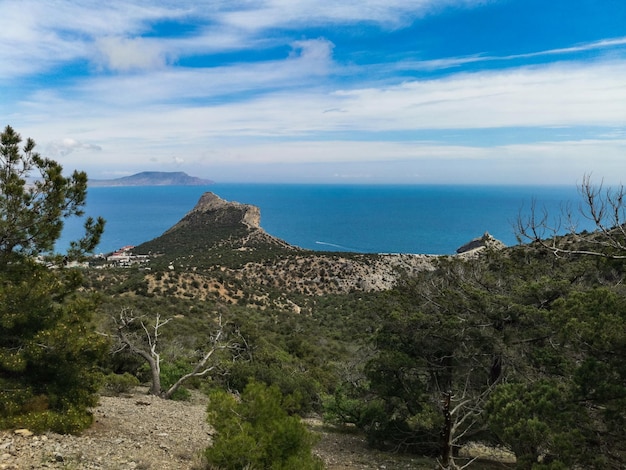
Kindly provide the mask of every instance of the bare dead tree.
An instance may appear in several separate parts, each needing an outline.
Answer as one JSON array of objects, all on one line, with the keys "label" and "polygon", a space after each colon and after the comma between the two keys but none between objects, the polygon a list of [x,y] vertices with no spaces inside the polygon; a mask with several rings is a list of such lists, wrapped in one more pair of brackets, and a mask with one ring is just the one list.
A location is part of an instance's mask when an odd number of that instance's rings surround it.
[{"label": "bare dead tree", "polygon": [[160,330],[173,319],[171,318],[161,320],[160,313],[156,315],[151,323],[145,323],[146,316],[134,316],[132,309],[123,308],[118,317],[113,318],[116,325],[116,334],[119,341],[119,347],[115,352],[127,349],[132,353],[144,359],[150,367],[152,384],[148,393],[168,400],[185,382],[194,377],[203,377],[216,369],[218,365],[210,362],[211,358],[219,351],[224,350],[237,351],[240,347],[240,343],[227,340],[221,316],[218,317],[218,324],[217,331],[210,338],[206,350],[202,352],[201,357],[190,372],[182,376],[166,390],[162,390],[161,379],[161,355],[159,351],[160,345]]},{"label": "bare dead tree", "polygon": [[[516,234],[520,242],[533,243],[559,256],[570,254],[597,256],[613,259],[626,259],[626,192],[622,184],[616,188],[604,188],[603,182],[597,185],[592,182],[590,175],[585,175],[578,189],[582,200],[575,212],[570,205],[562,207],[560,213],[551,217],[546,209],[538,210],[535,201],[531,205],[530,215],[526,216],[519,215],[516,224]],[[596,229],[591,232],[580,231],[580,217],[591,222]],[[565,233],[568,237],[564,238]]]},{"label": "bare dead tree", "polygon": [[471,458],[461,466],[454,455],[454,449],[460,447],[463,440],[467,434],[476,431],[476,427],[484,413],[485,405],[496,386],[500,383],[499,379],[492,383],[486,384],[484,389],[472,392],[469,383],[472,370],[467,373],[465,385],[458,397],[450,391],[441,392],[441,401],[440,408],[443,415],[444,421],[440,435],[441,439],[441,454],[437,464],[441,470],[462,470],[470,466],[478,457]]}]

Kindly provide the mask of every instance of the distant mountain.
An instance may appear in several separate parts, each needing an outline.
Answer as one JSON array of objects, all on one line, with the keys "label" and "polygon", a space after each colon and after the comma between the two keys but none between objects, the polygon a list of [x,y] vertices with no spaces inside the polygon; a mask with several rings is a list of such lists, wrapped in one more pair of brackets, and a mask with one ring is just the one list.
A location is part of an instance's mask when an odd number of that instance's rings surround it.
[{"label": "distant mountain", "polygon": [[114,179],[104,180],[89,180],[89,186],[101,186],[165,186],[169,185],[174,186],[200,186],[213,184],[213,181],[190,176],[183,172],[155,172],[147,171],[128,176]]}]

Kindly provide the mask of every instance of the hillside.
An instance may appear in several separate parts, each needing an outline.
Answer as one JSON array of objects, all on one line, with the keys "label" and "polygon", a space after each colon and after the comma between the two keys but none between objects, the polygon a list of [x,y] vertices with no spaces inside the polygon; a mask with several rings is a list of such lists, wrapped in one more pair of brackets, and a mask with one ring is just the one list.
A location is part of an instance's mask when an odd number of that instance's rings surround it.
[{"label": "hillside", "polygon": [[[59,313],[50,346],[37,334],[26,349],[7,341],[5,351],[24,350],[24,361],[11,363],[10,374],[19,379],[31,358],[47,357],[44,365],[33,374],[28,386],[60,377],[55,390],[88,389],[82,375],[67,381],[74,363],[90,354],[95,358],[86,364],[105,375],[93,374],[92,394],[102,382],[105,390],[120,390],[139,384],[158,397],[192,398],[192,392],[208,394],[213,408],[207,415],[219,432],[213,436],[217,451],[229,445],[234,459],[252,454],[232,440],[259,416],[255,411],[228,416],[234,395],[271,386],[277,410],[323,422],[323,429],[349,429],[372,448],[386,453],[439,458],[439,468],[469,467],[470,449],[500,444],[519,469],[585,468],[590,469],[625,468],[626,454],[623,425],[626,420],[626,308],[624,224],[608,231],[586,232],[505,248],[487,233],[460,248],[457,255],[436,257],[313,252],[294,247],[262,230],[259,208],[225,200],[206,192],[189,213],[161,236],[135,248],[145,256],[126,256],[123,263],[101,257],[93,270],[50,270],[30,262],[26,268],[12,264],[1,294],[17,292],[5,306],[5,325],[15,320],[15,304],[40,320]],[[15,409],[28,413],[23,421],[6,421],[5,428],[73,432],[65,421],[74,417],[62,407],[49,413],[51,402],[45,395],[24,395],[23,385],[10,389],[4,374],[4,396],[14,396]],[[158,439],[172,435],[172,441],[189,450],[185,432],[164,430],[157,410],[157,425],[142,423],[123,431],[132,437],[115,437],[114,444],[133,453],[156,443],[159,450],[172,449],[175,458],[191,458]],[[0,433],[4,461],[43,446],[55,436],[24,441],[29,431],[21,431],[16,438]],[[102,399],[102,405],[112,407],[98,418],[89,450],[123,401]],[[121,456],[114,466],[167,468],[164,460],[151,465]],[[36,306],[52,284],[62,285],[52,305]],[[150,412],[159,407],[140,398],[124,404]],[[66,452],[61,445],[52,454],[55,462],[65,464],[74,451]],[[95,331],[88,331],[76,320],[92,314]],[[13,287],[21,269],[32,288]],[[59,351],[69,355],[73,363],[58,368]],[[232,420],[234,432],[224,432],[219,423]],[[618,214],[624,201],[621,194],[612,206]],[[264,440],[265,431],[251,440],[252,447]],[[31,413],[39,413],[41,421],[32,426]],[[531,234],[544,222],[530,222]],[[84,414],[83,428],[91,424],[90,415]],[[130,412],[123,411],[124,425],[130,422]],[[65,293],[75,286],[80,287],[71,297]],[[104,446],[112,442],[105,432]],[[351,464],[340,468],[365,468]]]},{"label": "hillside", "polygon": [[[417,255],[387,255],[308,251],[291,245],[265,232],[261,226],[261,214],[258,207],[224,200],[207,191],[183,218],[160,236],[134,248],[134,253],[149,255],[150,262],[135,269],[90,270],[84,287],[97,292],[103,300],[98,313],[101,329],[111,328],[110,319],[127,308],[147,319],[160,315],[173,321],[159,333],[164,361],[176,361],[177,368],[196,356],[214,333],[216,315],[245,339],[245,349],[237,360],[223,364],[224,371],[213,375],[204,386],[241,390],[251,379],[273,384],[286,394],[294,394],[299,411],[308,416],[323,416],[326,403],[346,379],[361,382],[365,362],[371,355],[371,336],[381,326],[389,307],[400,308],[393,299],[394,288],[404,280],[434,272],[444,257]],[[432,468],[433,460],[368,449],[365,435],[351,427],[349,434],[328,433],[336,421],[324,422],[317,418],[316,432],[322,432],[322,439],[316,451],[332,469],[409,468]],[[473,260],[484,246],[492,244],[492,238],[486,235],[463,249],[465,253],[450,258]],[[111,369],[117,373],[140,367],[128,354],[111,358]],[[147,377],[138,370],[137,374],[144,384]]]},{"label": "hillside", "polygon": [[[323,416],[325,426],[339,425],[355,430],[355,435],[386,455],[456,456],[459,465],[469,464],[462,451],[501,443],[509,463],[515,453],[519,468],[557,468],[535,466],[548,444],[548,458],[564,463],[560,468],[622,468],[626,458],[622,427],[626,389],[623,361],[626,302],[623,258],[590,258],[584,255],[602,233],[555,239],[561,250],[556,256],[539,243],[505,247],[487,233],[463,246],[452,256],[394,255],[313,252],[295,247],[263,231],[258,207],[223,200],[206,192],[190,212],[162,235],[134,249],[148,256],[130,267],[88,270],[83,288],[102,299],[97,314],[101,331],[113,331],[121,312],[131,312],[151,324],[162,325],[158,338],[165,379],[189,370],[215,334],[217,325],[223,325],[237,347],[216,363],[220,371],[189,385],[201,390],[218,388],[241,392],[253,380],[277,386],[301,416]],[[151,382],[137,357],[124,353],[112,356],[107,368],[116,374],[130,372],[144,384]],[[355,461],[341,469],[369,468]],[[526,416],[536,417],[538,427],[529,426]],[[386,468],[418,468],[410,464]]]},{"label": "hillside", "polygon": [[147,171],[120,178],[104,180],[90,180],[88,184],[92,187],[129,186],[201,186],[213,184],[213,181],[190,176],[183,172],[157,172]]}]

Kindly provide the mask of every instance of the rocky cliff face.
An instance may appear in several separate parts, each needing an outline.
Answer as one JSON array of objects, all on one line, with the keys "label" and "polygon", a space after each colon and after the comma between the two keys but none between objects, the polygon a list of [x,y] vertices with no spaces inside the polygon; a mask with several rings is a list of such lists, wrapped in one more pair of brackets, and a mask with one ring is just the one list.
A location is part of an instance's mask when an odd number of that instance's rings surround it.
[{"label": "rocky cliff face", "polygon": [[251,229],[257,229],[263,231],[260,227],[260,211],[258,207],[252,205],[235,202],[226,201],[215,194],[211,192],[206,192],[201,197],[195,207],[183,217],[184,218],[167,231],[170,232],[186,227],[199,224],[206,226],[210,225],[227,226],[235,227],[239,225],[243,225]]}]

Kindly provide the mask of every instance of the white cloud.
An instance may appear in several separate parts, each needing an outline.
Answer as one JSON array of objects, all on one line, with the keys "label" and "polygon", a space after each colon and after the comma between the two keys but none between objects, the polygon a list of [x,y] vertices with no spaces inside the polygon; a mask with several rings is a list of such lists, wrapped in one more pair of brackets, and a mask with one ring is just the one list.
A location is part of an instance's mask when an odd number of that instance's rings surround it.
[{"label": "white cloud", "polygon": [[[79,0],[71,2],[43,2],[35,0],[8,1],[0,1],[0,28],[4,38],[0,46],[0,79],[8,79],[32,73],[39,73],[73,61],[103,63],[115,70],[125,71],[150,68],[167,63],[167,59],[190,54],[246,49],[253,45],[276,43],[271,35],[261,39],[260,30],[280,28],[290,31],[306,25],[322,25],[330,23],[352,23],[366,21],[385,26],[396,26],[408,24],[416,18],[446,6],[473,7],[487,2],[479,0],[356,0],[345,1],[281,0],[217,2],[213,0],[191,2],[130,0],[122,1]],[[155,22],[177,20],[198,26],[196,31],[183,38],[140,38],[150,31]]]},{"label": "white cloud", "polygon": [[61,140],[51,142],[45,146],[45,150],[46,156],[59,157],[66,156],[77,150],[98,151],[103,149],[98,145],[81,142],[71,138],[66,138]]},{"label": "white cloud", "polygon": [[[353,167],[334,170],[337,175],[374,175],[374,165],[392,162],[488,162],[492,165],[504,165],[512,175],[524,172],[524,162],[546,169],[545,174],[581,170],[588,162],[617,174],[618,155],[624,156],[623,128],[626,121],[626,61],[599,56],[592,61],[513,68],[513,60],[619,48],[626,45],[626,38],[613,38],[557,49],[499,57],[479,54],[420,62],[379,63],[363,68],[334,61],[334,44],[324,37],[308,38],[297,30],[303,25],[351,25],[360,21],[386,28],[396,28],[446,7],[474,8],[487,2],[476,0],[298,0],[162,2],[78,0],[73,2],[0,1],[0,62],[0,80],[19,85],[18,77],[79,64],[90,75],[71,77],[60,86],[44,84],[33,94],[0,97],[4,114],[18,131],[48,145],[47,153],[74,167],[114,171],[111,167],[133,164],[137,169],[175,164],[185,168],[195,164],[208,168],[237,165],[343,163]],[[384,135],[459,128],[478,137],[483,128],[599,127],[596,140],[526,144],[522,146],[489,146],[476,137],[476,145],[457,146],[411,140],[385,141]],[[450,74],[426,79],[394,77],[395,71],[446,69],[486,61],[510,61],[508,69]],[[182,67],[177,64],[194,55],[235,51],[262,52],[252,62],[213,66]],[[153,37],[151,29],[156,22],[187,21],[191,29],[177,37]],[[404,173],[428,178],[429,172],[421,166]],[[337,135],[361,135],[364,140],[338,140]],[[361,172],[357,166],[364,162],[373,167]],[[273,58],[261,60],[269,47]],[[274,56],[277,50],[285,50],[281,59]],[[73,136],[61,142],[58,136]],[[382,77],[380,82],[368,77]]]},{"label": "white cloud", "polygon": [[626,83],[622,78],[626,72],[626,62],[618,61],[592,65],[562,64],[453,75],[445,78],[406,82],[397,86],[341,91],[337,92],[336,105],[347,112],[332,117],[353,128],[350,123],[358,123],[369,130],[398,129],[486,128],[491,127],[532,126],[623,125],[626,118]]},{"label": "white cloud", "polygon": [[0,29],[3,33],[3,40],[0,45],[0,61],[4,64],[0,71],[0,79],[20,76],[31,73],[38,73],[69,62],[93,60],[97,50],[93,46],[94,40],[104,37],[127,36],[135,36],[146,31],[151,21],[177,18],[186,13],[179,8],[154,6],[149,3],[140,1],[136,2],[84,0],[73,2],[44,2],[33,0],[21,0],[20,2],[4,1],[0,2]]},{"label": "white cloud", "polygon": [[305,40],[295,41],[291,44],[294,50],[290,57],[297,57],[315,62],[316,63],[325,63],[331,59],[334,46],[331,42],[323,38],[312,40]]},{"label": "white cloud", "polygon": [[508,59],[527,58],[548,55],[556,55],[588,51],[618,47],[626,45],[626,37],[621,37],[617,38],[613,38],[581,44],[576,45],[571,47],[554,49],[524,54],[519,54],[502,57],[502,59]]},{"label": "white cloud", "polygon": [[[96,76],[68,89],[59,90],[59,94],[73,97],[68,100],[69,105],[75,100],[78,112],[83,112],[85,103],[89,101],[96,112],[99,107],[114,109],[118,112],[122,109],[136,109],[142,106],[153,106],[163,103],[169,104],[183,99],[189,103],[180,107],[201,108],[204,103],[242,92],[258,94],[277,89],[305,88],[318,84],[317,79],[333,72],[336,66],[332,59],[333,44],[322,38],[297,41],[292,44],[292,52],[282,60],[274,60],[247,64],[243,63],[209,68],[159,68],[159,51],[155,50],[153,55],[148,54],[142,59],[140,47],[125,51],[118,42],[120,56],[115,59],[115,68],[153,66],[158,68],[147,73]],[[56,99],[56,93],[39,93],[34,102],[42,103]]]},{"label": "white cloud", "polygon": [[[407,82],[399,85],[327,92],[302,89],[292,92],[270,93],[244,102],[228,103],[210,107],[196,106],[192,108],[174,110],[170,116],[174,121],[187,122],[194,117],[212,134],[282,135],[340,131],[403,131],[421,129],[475,129],[500,127],[611,126],[622,127],[626,119],[626,83],[622,80],[626,73],[626,62],[615,62],[584,67],[574,65],[511,69],[505,71],[461,74],[440,79]],[[342,112],[326,112],[333,108]]]},{"label": "white cloud", "polygon": [[[626,139],[587,139],[560,142],[554,141],[491,146],[485,145],[447,145],[439,142],[411,141],[390,142],[386,141],[329,140],[321,141],[280,141],[264,142],[256,140],[223,141],[216,137],[200,138],[199,129],[186,135],[181,132],[169,134],[160,142],[155,142],[142,132],[108,137],[97,157],[91,152],[78,148],[73,152],[59,156],[59,160],[67,169],[84,169],[96,179],[106,172],[124,169],[130,173],[150,169],[168,169],[173,163],[184,172],[221,181],[271,181],[276,179],[275,169],[291,173],[293,182],[305,181],[312,176],[311,167],[321,172],[320,179],[332,180],[334,174],[372,175],[371,181],[376,182],[385,175],[389,182],[467,182],[469,176],[474,183],[490,183],[495,175],[499,184],[535,183],[540,184],[573,184],[588,172],[612,184],[623,183],[623,160],[626,153]],[[175,152],[179,152],[184,149],[184,157],[170,157]]]},{"label": "white cloud", "polygon": [[[598,63],[584,66],[573,63],[451,75],[444,78],[408,81],[403,84],[327,91],[315,79],[320,70],[336,67],[325,54],[330,47],[322,42],[313,47],[325,51],[247,66],[241,65],[204,70],[192,69],[158,72],[147,75],[100,78],[65,92],[70,98],[62,99],[54,94],[39,94],[21,115],[41,116],[48,127],[46,114],[54,112],[67,128],[62,134],[85,127],[85,110],[88,106],[91,125],[125,135],[130,132],[156,139],[174,134],[195,135],[199,132],[206,136],[315,134],[320,132],[351,131],[403,131],[421,129],[476,129],[500,127],[609,126],[621,128],[626,120],[626,81],[626,61]],[[253,90],[254,95],[232,102],[224,101],[221,97]]]},{"label": "white cloud", "polygon": [[626,147],[626,140],[605,141],[601,140],[591,140],[488,146],[448,145],[433,142],[415,141],[390,142],[380,141],[353,141],[334,141],[312,142],[307,141],[271,143],[265,144],[230,145],[219,150],[213,149],[198,160],[207,163],[225,163],[235,160],[253,164],[274,163],[321,163],[344,162],[362,163],[369,162],[386,162],[407,160],[472,161],[536,162],[540,161],[561,163],[579,161],[591,164],[596,163],[584,160],[592,150],[602,149],[602,155],[595,158],[610,165],[622,163]]},{"label": "white cloud", "polygon": [[364,21],[375,23],[385,27],[399,27],[427,14],[448,7],[461,7],[468,8],[482,5],[489,2],[485,0],[346,0],[338,2],[331,0],[267,0],[252,3],[246,2],[239,2],[239,8],[234,8],[229,12],[226,8],[222,15],[221,21],[237,28],[248,30],[258,30],[279,27],[287,29],[306,25],[316,25],[332,23],[354,23]]},{"label": "white cloud", "polygon": [[[513,69],[502,71],[452,75],[444,78],[409,82],[393,86],[383,86],[330,92],[307,86],[305,64],[314,65],[303,56],[277,62],[268,62],[251,68],[235,66],[209,71],[164,72],[143,76],[100,79],[90,85],[67,91],[65,100],[54,94],[42,94],[20,109],[13,124],[19,131],[40,141],[54,141],[60,135],[71,135],[86,142],[94,142],[123,154],[126,148],[138,146],[133,155],[143,146],[148,154],[165,159],[183,147],[186,153],[198,153],[200,148],[210,148],[217,141],[239,141],[262,136],[287,137],[293,140],[306,135],[309,141],[334,140],[333,133],[372,133],[438,129],[481,129],[515,127],[600,126],[600,134],[606,134],[608,127],[617,139],[626,119],[625,62],[596,63],[585,67],[572,64]],[[233,102],[219,100],[221,95],[258,88],[264,84],[268,87],[264,94]],[[305,87],[291,90],[283,88],[294,77]],[[270,91],[272,82],[285,91]],[[306,149],[299,149],[293,157],[306,155]],[[267,157],[267,153],[261,151],[258,156]]]},{"label": "white cloud", "polygon": [[151,70],[164,67],[167,63],[167,53],[162,49],[157,41],[148,39],[138,38],[107,37],[97,40],[97,46],[102,55],[102,63],[109,69],[116,71]]},{"label": "white cloud", "polygon": [[408,60],[391,65],[398,70],[408,70],[429,71],[460,67],[464,65],[483,62],[509,61],[517,59],[523,59],[539,57],[562,55],[566,55],[580,52],[609,50],[626,46],[626,37],[620,37],[580,44],[571,47],[545,50],[522,54],[514,54],[506,56],[497,56],[481,54],[476,54],[463,57],[452,57],[418,61]]},{"label": "white cloud", "polygon": [[364,142],[352,141],[280,143],[273,145],[230,146],[222,149],[215,148],[191,166],[191,171],[219,181],[243,181],[270,182],[275,180],[276,167],[291,175],[291,181],[298,182],[317,180],[327,182],[351,174],[354,181],[380,183],[466,183],[470,181],[479,184],[577,184],[584,174],[592,173],[597,178],[604,178],[607,184],[623,184],[623,156],[626,151],[626,141],[588,141],[551,142],[485,147],[443,145],[425,142]]}]

